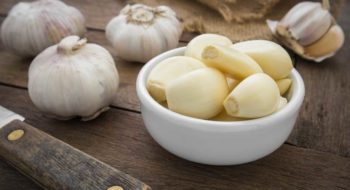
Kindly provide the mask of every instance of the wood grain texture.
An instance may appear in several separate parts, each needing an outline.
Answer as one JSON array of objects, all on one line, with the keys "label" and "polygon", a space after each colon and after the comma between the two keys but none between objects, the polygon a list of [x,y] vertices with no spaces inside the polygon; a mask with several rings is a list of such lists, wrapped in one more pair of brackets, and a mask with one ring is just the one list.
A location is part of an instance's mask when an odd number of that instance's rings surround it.
[{"label": "wood grain texture", "polygon": [[[116,109],[112,109],[95,120],[88,122],[81,122],[77,120],[73,120],[66,122],[61,122],[44,117],[31,103],[26,90],[0,86],[0,104],[26,117],[26,122],[83,151],[112,166],[125,172],[147,183],[154,189],[232,189],[232,187],[239,189],[344,189],[350,188],[350,159],[327,153],[297,147],[286,144],[272,154],[258,161],[248,164],[229,167],[218,167],[202,165],[186,161],[170,154],[154,142],[145,129],[140,114]],[[7,176],[14,174],[9,173],[2,177],[9,180],[6,184],[14,189],[18,187],[16,179]]]},{"label": "wood grain texture", "polygon": [[342,49],[335,56],[320,63],[309,62],[301,59],[298,60],[297,69],[303,77],[305,83],[306,93],[304,102],[301,108],[301,113],[296,125],[288,141],[294,145],[334,153],[343,156],[350,157],[350,74],[349,76],[350,66],[349,62],[350,58],[350,20],[349,16],[350,8],[350,2],[347,1],[339,18],[339,23],[343,28],[345,35],[345,43]]},{"label": "wood grain texture", "polygon": [[[8,190],[19,189],[32,190],[41,189],[35,183],[28,178],[23,175],[18,171],[1,159],[0,164],[0,175],[3,177],[0,177],[0,184],[1,190]],[[9,183],[9,181],[14,181],[11,183]],[[14,184],[16,185],[11,185]]]},{"label": "wood grain texture", "polygon": [[[98,160],[63,142],[25,123],[18,120],[14,120],[0,129],[0,153],[1,157],[27,176],[33,179],[46,189],[55,189],[59,190],[63,189],[88,190],[105,190],[113,186],[119,186],[126,190],[151,190],[150,187],[138,180]],[[24,135],[16,139],[8,138],[11,133],[17,130],[24,131]]]}]

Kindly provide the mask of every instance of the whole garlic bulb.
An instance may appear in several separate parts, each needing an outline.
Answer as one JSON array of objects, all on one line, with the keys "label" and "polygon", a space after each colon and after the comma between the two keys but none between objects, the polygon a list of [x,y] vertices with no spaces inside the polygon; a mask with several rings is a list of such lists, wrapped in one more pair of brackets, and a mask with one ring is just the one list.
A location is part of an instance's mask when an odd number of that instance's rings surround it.
[{"label": "whole garlic bulb", "polygon": [[13,50],[16,53],[23,56],[34,56],[36,55],[46,48],[59,42],[64,36],[75,35],[83,36],[86,30],[85,27],[85,20],[83,16],[76,8],[69,6],[58,0],[39,0],[32,2],[20,2],[13,7],[4,21],[1,27],[1,38],[4,46],[9,49]]},{"label": "whole garlic bulb", "polygon": [[294,38],[302,45],[309,45],[314,42],[321,38],[328,30],[332,23],[332,16],[327,10],[323,8],[321,4],[317,2],[309,2],[305,1],[297,4],[285,15],[278,25],[287,29]]},{"label": "whole garlic bulb", "polygon": [[101,112],[106,111],[112,102],[118,88],[119,82],[118,72],[113,59],[109,52],[101,46],[94,44],[86,43],[86,39],[81,39],[77,36],[68,36],[62,40],[59,44],[50,47],[45,50],[36,57],[31,64],[29,70],[29,78],[28,89],[30,97],[34,104],[42,111],[50,115],[59,119],[68,119],[77,116],[81,116],[83,120],[89,120],[98,116]]},{"label": "whole garlic bulb", "polygon": [[280,42],[281,42],[303,58],[319,62],[334,55],[342,46],[344,42],[344,33],[340,26],[336,22],[329,11],[329,0],[323,0],[323,4],[316,2],[309,2],[307,1],[298,3],[279,21],[274,21],[268,20],[267,23],[271,30]]},{"label": "whole garlic bulb", "polygon": [[115,49],[118,56],[129,61],[146,62],[155,56],[163,52],[176,47],[183,30],[182,24],[178,20],[174,11],[166,6],[159,6],[155,8],[140,4],[136,4],[134,5],[128,5],[121,10],[119,15],[111,20],[106,27],[106,36],[107,38]]}]

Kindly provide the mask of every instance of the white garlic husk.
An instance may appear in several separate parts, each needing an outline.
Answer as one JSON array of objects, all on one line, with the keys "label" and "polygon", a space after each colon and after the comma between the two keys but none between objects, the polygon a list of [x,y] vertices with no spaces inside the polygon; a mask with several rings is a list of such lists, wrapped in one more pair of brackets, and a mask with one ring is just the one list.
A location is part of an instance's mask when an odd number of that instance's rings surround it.
[{"label": "white garlic husk", "polygon": [[322,7],[321,3],[317,2],[301,2],[294,6],[282,19],[278,24],[278,26],[286,28],[294,38],[298,41],[301,46],[309,45],[321,38],[328,30],[332,23],[332,15],[327,10]]},{"label": "white garlic husk", "polygon": [[170,8],[166,6],[159,6],[154,8],[141,4],[137,4],[133,5],[128,5],[121,10],[119,15],[111,20],[106,27],[106,36],[107,38],[115,49],[117,55],[123,59],[130,61],[135,61],[144,63],[159,54],[170,49],[176,48],[178,46],[178,42],[183,30],[183,26],[176,17],[175,12]]},{"label": "white garlic husk", "polygon": [[89,120],[95,118],[102,112],[107,110],[115,97],[119,83],[119,76],[113,58],[107,50],[96,44],[86,43],[86,39],[81,39],[77,36],[68,36],[62,40],[59,44],[50,47],[46,49],[35,58],[31,64],[29,70],[29,78],[28,89],[30,97],[35,106],[49,115],[59,119],[68,119],[78,116],[82,117],[82,120]]},{"label": "white garlic husk", "polygon": [[328,0],[323,0],[323,4],[316,2],[309,2],[307,1],[298,3],[279,21],[274,21],[268,20],[267,23],[271,30],[275,35],[279,41],[305,59],[311,60],[319,62],[334,55],[342,46],[344,42],[344,34],[342,29],[336,22],[329,11],[329,4]]},{"label": "white garlic husk", "polygon": [[85,33],[85,20],[80,11],[73,7],[69,6],[58,0],[40,0],[32,2],[20,2],[13,7],[4,21],[1,27],[1,36],[2,42],[5,47],[22,56],[35,56],[46,48],[59,42],[63,38],[70,35],[76,35],[83,36]]}]

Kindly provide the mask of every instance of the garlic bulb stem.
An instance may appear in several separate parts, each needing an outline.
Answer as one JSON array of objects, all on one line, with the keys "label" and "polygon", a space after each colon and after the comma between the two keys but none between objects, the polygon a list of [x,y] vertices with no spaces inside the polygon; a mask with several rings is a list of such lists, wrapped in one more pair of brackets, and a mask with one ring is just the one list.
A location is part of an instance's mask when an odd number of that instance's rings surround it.
[{"label": "garlic bulb stem", "polygon": [[322,0],[322,7],[327,10],[330,10],[330,4],[329,0]]},{"label": "garlic bulb stem", "polygon": [[65,38],[58,44],[57,49],[59,53],[70,54],[79,49],[87,43],[87,42],[86,38],[80,39],[80,37],[76,36],[70,36]]},{"label": "garlic bulb stem", "polygon": [[133,22],[147,24],[151,24],[155,18],[155,14],[157,14],[157,12],[153,11],[150,9],[139,9],[141,8],[137,9],[132,13],[133,12],[128,12],[127,21],[129,22]]}]

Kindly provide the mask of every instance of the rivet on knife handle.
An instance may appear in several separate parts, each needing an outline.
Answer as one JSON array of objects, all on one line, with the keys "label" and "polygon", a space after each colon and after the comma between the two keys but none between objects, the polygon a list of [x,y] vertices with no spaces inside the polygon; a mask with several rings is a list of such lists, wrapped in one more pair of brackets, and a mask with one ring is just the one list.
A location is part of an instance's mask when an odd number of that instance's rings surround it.
[{"label": "rivet on knife handle", "polygon": [[111,187],[110,187],[106,190],[123,190],[123,188],[119,186],[113,186]]},{"label": "rivet on knife handle", "polygon": [[46,189],[50,189],[99,190],[119,190],[151,190],[149,186],[139,180],[116,169],[94,158],[55,138],[19,120],[14,120],[0,129],[0,156],[23,173],[33,179]]},{"label": "rivet on knife handle", "polygon": [[24,130],[20,129],[16,130],[15,130],[10,133],[9,133],[8,137],[7,137],[9,141],[15,141],[21,138],[24,134]]}]

